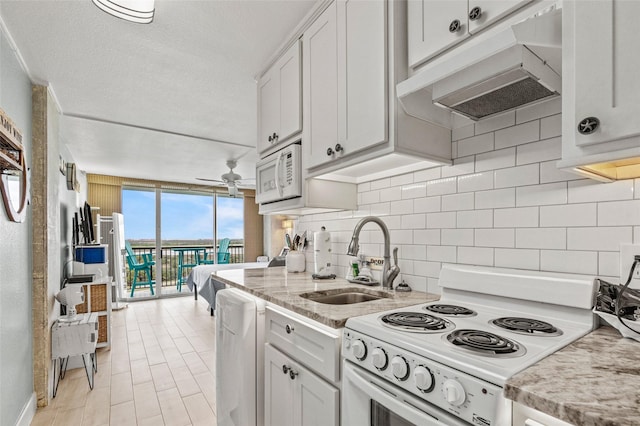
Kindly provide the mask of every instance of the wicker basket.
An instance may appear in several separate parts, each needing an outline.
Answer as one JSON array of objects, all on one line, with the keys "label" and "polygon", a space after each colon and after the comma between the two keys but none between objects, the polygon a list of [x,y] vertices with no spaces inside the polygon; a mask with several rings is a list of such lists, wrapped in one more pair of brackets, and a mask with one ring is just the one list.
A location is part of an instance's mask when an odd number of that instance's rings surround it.
[{"label": "wicker basket", "polygon": [[105,315],[102,315],[98,316],[98,338],[97,343],[102,343],[107,342],[108,334],[108,325],[107,316]]},{"label": "wicker basket", "polygon": [[83,313],[87,313],[89,312],[88,307],[88,299],[86,296],[88,294],[88,290],[87,285],[83,285],[83,290],[85,295],[85,300],[83,304],[75,306],[78,314]]},{"label": "wicker basket", "polygon": [[91,312],[107,311],[107,284],[99,284],[91,285],[89,290],[88,285],[82,285],[86,296],[90,290],[91,293],[89,298],[86,298],[85,296],[85,302],[81,305],[77,305],[76,309],[78,313],[89,313],[88,302],[90,298],[91,308]]}]

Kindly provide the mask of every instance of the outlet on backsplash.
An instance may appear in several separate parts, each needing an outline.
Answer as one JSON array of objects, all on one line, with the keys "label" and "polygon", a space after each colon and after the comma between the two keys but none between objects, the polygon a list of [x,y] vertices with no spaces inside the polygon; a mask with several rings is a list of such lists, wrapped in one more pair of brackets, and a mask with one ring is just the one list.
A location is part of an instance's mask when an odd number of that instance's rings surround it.
[{"label": "outlet on backsplash", "polygon": [[[630,269],[636,255],[640,255],[640,244],[620,244],[620,280],[621,284],[626,283]],[[633,278],[630,287],[640,289],[640,266],[635,269]]]}]

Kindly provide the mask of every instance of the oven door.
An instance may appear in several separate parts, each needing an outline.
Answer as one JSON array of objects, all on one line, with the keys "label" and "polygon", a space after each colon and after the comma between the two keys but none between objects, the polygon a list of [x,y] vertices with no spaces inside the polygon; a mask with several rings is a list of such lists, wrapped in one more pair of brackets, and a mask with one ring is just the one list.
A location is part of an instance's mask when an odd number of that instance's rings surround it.
[{"label": "oven door", "polygon": [[341,424],[352,426],[411,426],[415,425],[426,426],[468,426],[469,424],[410,394],[390,383],[345,360],[343,369],[342,408],[342,415]]}]

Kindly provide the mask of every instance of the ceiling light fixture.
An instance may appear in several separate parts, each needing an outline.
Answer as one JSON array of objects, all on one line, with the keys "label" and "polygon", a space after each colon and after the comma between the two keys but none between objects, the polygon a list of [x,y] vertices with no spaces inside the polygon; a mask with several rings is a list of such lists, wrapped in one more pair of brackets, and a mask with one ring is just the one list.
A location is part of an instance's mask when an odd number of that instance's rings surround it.
[{"label": "ceiling light fixture", "polygon": [[137,23],[150,23],[153,21],[155,9],[154,4],[154,0],[92,0],[95,5],[105,12],[116,17],[129,21]]}]

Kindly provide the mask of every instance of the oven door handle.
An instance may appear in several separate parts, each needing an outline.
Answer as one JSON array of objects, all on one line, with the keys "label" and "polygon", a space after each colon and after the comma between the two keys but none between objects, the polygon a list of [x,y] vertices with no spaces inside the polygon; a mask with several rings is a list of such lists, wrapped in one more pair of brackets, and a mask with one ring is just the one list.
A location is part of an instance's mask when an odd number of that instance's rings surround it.
[{"label": "oven door handle", "polygon": [[380,384],[375,383],[365,378],[356,370],[352,367],[346,367],[344,370],[344,379],[353,383],[356,388],[365,393],[372,399],[381,403],[391,411],[397,413],[402,413],[401,417],[415,424],[419,424],[425,426],[447,426],[447,424],[430,414],[404,401],[398,399],[398,395],[390,391],[386,391],[380,388]]}]

